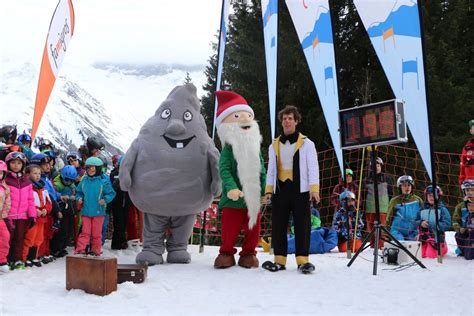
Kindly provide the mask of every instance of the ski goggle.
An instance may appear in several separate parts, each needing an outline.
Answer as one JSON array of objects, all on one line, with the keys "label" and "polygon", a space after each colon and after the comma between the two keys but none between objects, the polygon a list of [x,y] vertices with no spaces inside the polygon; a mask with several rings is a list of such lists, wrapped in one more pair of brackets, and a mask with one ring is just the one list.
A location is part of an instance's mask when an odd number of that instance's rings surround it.
[{"label": "ski goggle", "polygon": [[16,152],[12,152],[10,158],[11,156],[11,160],[17,159],[21,159],[23,161],[27,160],[26,159],[26,155],[25,157],[24,153],[15,151]]},{"label": "ski goggle", "polygon": [[52,159],[55,159],[57,156],[55,152],[51,150],[46,150],[41,152],[43,153]]}]

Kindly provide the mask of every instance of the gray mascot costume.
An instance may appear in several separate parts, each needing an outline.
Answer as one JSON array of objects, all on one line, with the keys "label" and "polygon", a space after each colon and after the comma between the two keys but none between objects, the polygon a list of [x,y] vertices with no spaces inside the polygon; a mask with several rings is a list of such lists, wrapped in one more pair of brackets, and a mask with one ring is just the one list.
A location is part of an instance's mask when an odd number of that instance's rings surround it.
[{"label": "gray mascot costume", "polygon": [[[136,256],[136,262],[151,265],[164,263],[162,255],[167,249],[167,263],[189,263],[191,259],[187,249],[188,240],[192,232],[196,214],[209,207],[213,197],[220,196],[221,184],[218,168],[219,153],[207,132],[203,116],[200,113],[200,105],[194,84],[175,87],[150,119],[144,125],[128,150],[120,166],[119,177],[122,190],[128,191],[132,201],[144,213],[143,250]],[[165,246],[165,233],[169,227],[171,235],[167,237]]]}]

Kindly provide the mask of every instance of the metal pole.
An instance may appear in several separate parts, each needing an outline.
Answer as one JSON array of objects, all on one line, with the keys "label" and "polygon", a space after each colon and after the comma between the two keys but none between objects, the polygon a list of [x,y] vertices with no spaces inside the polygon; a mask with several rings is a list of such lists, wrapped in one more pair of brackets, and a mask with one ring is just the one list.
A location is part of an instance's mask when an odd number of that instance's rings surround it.
[{"label": "metal pole", "polygon": [[432,133],[430,109],[429,103],[428,82],[428,78],[426,69],[426,58],[424,38],[425,38],[423,25],[422,14],[421,0],[418,3],[419,18],[421,35],[421,40],[423,59],[423,66],[425,77],[425,92],[427,108],[428,128],[429,139],[430,149],[431,165],[432,177],[432,184],[434,200],[435,216],[435,233],[437,252],[437,257],[438,263],[442,263],[441,248],[440,244],[439,219],[439,213],[438,209],[439,201],[439,197],[437,191],[437,182],[436,171],[435,158],[433,148],[433,137]]},{"label": "metal pole", "polygon": [[[220,51],[222,32],[222,25],[224,17],[224,10],[225,0],[222,0],[221,15],[220,23],[220,27],[217,51],[216,62],[217,62],[216,69],[216,79],[214,85],[214,91],[217,91],[218,88],[220,89],[220,85],[219,87],[217,87],[217,79],[219,71],[219,65]],[[214,141],[215,133],[215,124],[214,126],[216,112],[217,110],[217,99],[215,96],[214,101],[214,109],[212,115],[212,138]],[[224,58],[224,56],[221,57]]]},{"label": "metal pole", "polygon": [[376,150],[375,145],[371,145],[372,153],[371,160],[372,172],[372,176],[374,188],[375,213],[374,229],[376,229],[375,235],[374,252],[374,256],[373,275],[377,275],[378,253],[378,248],[380,237],[380,231],[379,227],[380,223],[380,211],[379,200],[378,183],[376,171]]}]

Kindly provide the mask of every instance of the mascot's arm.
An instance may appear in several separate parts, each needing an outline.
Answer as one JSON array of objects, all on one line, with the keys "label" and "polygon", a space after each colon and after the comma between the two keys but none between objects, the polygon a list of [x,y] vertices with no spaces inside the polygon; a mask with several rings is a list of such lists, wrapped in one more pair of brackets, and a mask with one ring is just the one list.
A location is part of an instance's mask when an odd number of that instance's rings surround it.
[{"label": "mascot's arm", "polygon": [[132,184],[131,174],[137,158],[138,154],[138,141],[136,138],[128,150],[123,160],[120,165],[119,174],[120,186],[123,191],[129,191]]},{"label": "mascot's arm", "polygon": [[210,146],[210,148],[208,151],[208,156],[209,166],[211,174],[211,194],[214,196],[212,197],[216,197],[220,196],[221,192],[221,179],[219,173],[219,152],[215,146]]},{"label": "mascot's arm", "polygon": [[226,190],[228,192],[235,189],[239,189],[236,183],[232,174],[233,154],[230,145],[225,145],[221,152],[221,156],[219,162],[219,168],[220,174],[223,184],[223,186]]}]

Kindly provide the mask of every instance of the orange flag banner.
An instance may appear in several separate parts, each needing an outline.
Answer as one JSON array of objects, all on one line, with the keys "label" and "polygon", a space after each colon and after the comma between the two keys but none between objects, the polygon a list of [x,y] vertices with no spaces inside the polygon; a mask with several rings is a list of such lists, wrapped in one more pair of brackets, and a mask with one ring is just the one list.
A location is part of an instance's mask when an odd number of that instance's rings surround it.
[{"label": "orange flag banner", "polygon": [[74,13],[72,0],[60,0],[54,12],[50,25],[44,49],[38,82],[38,86],[35,104],[32,128],[32,138],[34,139],[38,128],[45,110],[58,73],[63,61],[66,52],[69,46],[69,42],[74,32]]}]

